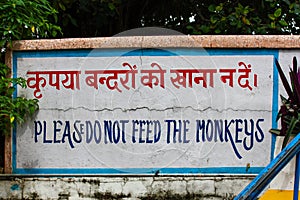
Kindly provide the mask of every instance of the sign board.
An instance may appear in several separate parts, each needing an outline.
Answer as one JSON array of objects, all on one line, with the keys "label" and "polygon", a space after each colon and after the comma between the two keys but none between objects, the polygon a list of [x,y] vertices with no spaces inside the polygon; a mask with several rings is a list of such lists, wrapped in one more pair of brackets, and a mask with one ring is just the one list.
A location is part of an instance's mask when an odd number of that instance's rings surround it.
[{"label": "sign board", "polygon": [[16,95],[39,99],[40,108],[35,117],[23,125],[16,127],[13,133],[12,154],[13,173],[24,174],[153,174],[159,173],[166,174],[229,173],[257,173],[270,162],[272,140],[268,130],[273,126],[277,112],[277,101],[278,93],[277,84],[278,78],[274,66],[274,58],[278,57],[278,50],[248,49],[205,49],[171,48],[167,49],[110,49],[34,51],[13,51],[13,76],[25,77],[29,87],[25,89],[18,88]]}]

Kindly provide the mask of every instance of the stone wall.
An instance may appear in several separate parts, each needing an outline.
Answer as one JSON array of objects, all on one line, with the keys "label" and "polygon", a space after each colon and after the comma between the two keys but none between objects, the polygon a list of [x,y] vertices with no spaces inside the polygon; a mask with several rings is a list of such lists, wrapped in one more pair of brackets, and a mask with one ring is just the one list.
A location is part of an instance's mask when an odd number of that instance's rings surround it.
[{"label": "stone wall", "polygon": [[119,176],[100,177],[28,177],[8,176],[1,176],[0,187],[0,199],[87,199],[143,199],[147,200],[154,199],[200,199],[219,200],[232,199],[236,195],[252,180],[254,176],[250,176],[238,175],[239,176],[229,175],[224,176],[222,175],[207,176],[202,175],[194,176],[158,176],[154,177],[146,176],[130,176],[118,177]]}]

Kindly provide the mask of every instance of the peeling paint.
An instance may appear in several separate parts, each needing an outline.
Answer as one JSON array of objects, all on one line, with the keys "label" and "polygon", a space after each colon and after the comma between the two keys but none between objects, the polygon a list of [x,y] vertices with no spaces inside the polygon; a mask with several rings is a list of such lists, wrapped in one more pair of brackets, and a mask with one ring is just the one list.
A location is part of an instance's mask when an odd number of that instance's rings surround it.
[{"label": "peeling paint", "polygon": [[18,190],[20,190],[20,188],[18,184],[13,184],[10,189],[13,191]]},{"label": "peeling paint", "polygon": [[3,177],[0,181],[0,199],[62,199],[94,200],[92,199],[115,200],[119,199],[128,200],[143,200],[162,199],[167,200],[186,199],[229,200],[239,193],[254,177],[249,175],[245,176],[235,176],[231,175],[227,176],[206,176],[158,176],[154,177],[148,176],[104,177],[37,177],[33,178],[19,177]]}]

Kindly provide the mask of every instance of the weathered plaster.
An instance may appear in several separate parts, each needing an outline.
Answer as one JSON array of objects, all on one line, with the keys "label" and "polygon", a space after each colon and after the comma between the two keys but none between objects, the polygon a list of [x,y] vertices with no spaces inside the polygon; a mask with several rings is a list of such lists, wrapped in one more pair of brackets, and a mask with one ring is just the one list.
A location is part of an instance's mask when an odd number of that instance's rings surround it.
[{"label": "weathered plaster", "polygon": [[[104,176],[94,177],[38,177],[14,176],[6,175],[0,176],[0,199],[152,199],[163,199],[168,196],[175,197],[177,195],[181,197],[190,197],[196,199],[212,199],[216,200],[229,199],[236,195],[253,179],[254,175],[228,175],[224,176],[216,174],[209,176],[160,176],[156,177],[146,176],[112,176],[108,177]],[[17,51],[51,50],[66,49],[117,48],[171,48],[175,47],[198,48],[256,48],[279,49],[299,49],[300,45],[300,36],[280,36],[267,35],[245,36],[231,35],[225,36],[221,35],[217,36],[203,35],[205,36],[145,36],[123,37],[97,38],[87,38],[44,40],[31,40],[17,41],[13,42],[12,50]],[[11,165],[11,138],[8,136],[6,144],[5,173],[8,174],[12,172]],[[7,65],[11,65],[11,51],[8,51],[6,61]]]},{"label": "weathered plaster", "polygon": [[139,177],[135,176],[119,177],[18,177],[2,176],[0,183],[0,193],[1,199],[76,199],[162,199],[180,199],[184,198],[191,199],[231,199],[244,187],[250,182],[253,176],[249,176],[245,177],[241,175],[237,176],[223,176],[175,176]]},{"label": "weathered plaster", "polygon": [[12,50],[44,50],[67,49],[76,49],[81,48],[85,49],[96,48],[170,48],[174,47],[199,48],[199,47],[206,48],[300,48],[300,36],[292,35],[252,35],[214,35],[184,36],[180,35],[176,36],[171,36],[142,36],[120,37],[87,38],[54,39],[34,40],[22,40],[13,42]]}]

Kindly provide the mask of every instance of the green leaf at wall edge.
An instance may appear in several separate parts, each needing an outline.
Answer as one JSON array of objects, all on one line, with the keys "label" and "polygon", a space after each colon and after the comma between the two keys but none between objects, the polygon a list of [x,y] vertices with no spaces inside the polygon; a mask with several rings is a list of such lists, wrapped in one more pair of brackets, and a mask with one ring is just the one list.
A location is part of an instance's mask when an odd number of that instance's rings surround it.
[{"label": "green leaf at wall edge", "polygon": [[278,21],[280,25],[284,27],[288,26],[288,23],[284,20],[280,20]]},{"label": "green leaf at wall edge", "polygon": [[278,18],[279,17],[281,16],[282,10],[283,9],[279,8],[274,12],[274,17]]}]

